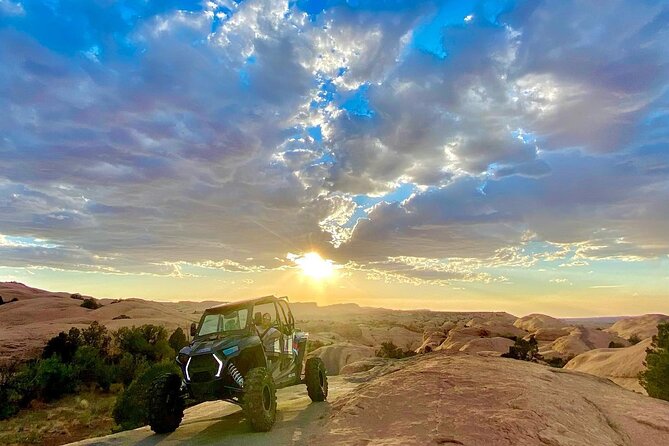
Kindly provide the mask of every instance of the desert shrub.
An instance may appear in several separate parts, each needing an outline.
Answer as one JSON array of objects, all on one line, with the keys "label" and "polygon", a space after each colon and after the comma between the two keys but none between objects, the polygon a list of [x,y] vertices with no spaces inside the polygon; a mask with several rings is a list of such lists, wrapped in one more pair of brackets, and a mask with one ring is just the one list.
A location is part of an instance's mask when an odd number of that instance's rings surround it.
[{"label": "desert shrub", "polygon": [[381,343],[381,348],[374,353],[378,357],[399,359],[415,355],[416,353],[411,350],[403,350],[391,341]]},{"label": "desert shrub", "polygon": [[488,337],[490,336],[490,332],[488,330],[484,329],[479,329],[477,333],[478,336],[481,337]]},{"label": "desert shrub", "polygon": [[126,351],[121,357],[116,367],[116,379],[126,387],[130,385],[134,378],[140,374],[149,367],[149,362],[142,356],[138,356],[136,357]]},{"label": "desert shrub", "polygon": [[[124,314],[123,314],[116,316],[112,318],[112,320],[116,320],[131,319],[130,317]],[[116,302],[111,302],[114,303]]]},{"label": "desert shrub", "polygon": [[113,416],[115,421],[119,426],[123,430],[133,429],[147,424],[148,410],[148,393],[154,380],[159,376],[165,373],[178,373],[179,369],[174,363],[164,362],[151,366],[135,378],[132,382],[117,399],[113,412]]},{"label": "desert shrub", "polygon": [[611,341],[608,346],[608,348],[624,348],[625,346],[624,344],[615,342],[616,341]]},{"label": "desert shrub", "polygon": [[174,352],[167,342],[167,333],[164,327],[152,325],[144,325],[139,327],[122,327],[115,332],[114,336],[116,344],[120,351],[129,353],[135,356],[140,355],[145,357],[151,361],[157,362],[169,356],[174,356]]},{"label": "desert shrub", "polygon": [[73,362],[73,365],[76,377],[80,382],[88,384],[96,384],[104,391],[108,391],[112,383],[116,377],[115,369],[112,365],[107,363],[101,355],[99,350],[92,346],[82,346],[76,351]]},{"label": "desert shrub", "polygon": [[641,340],[638,335],[634,334],[628,338],[628,342],[632,345],[634,345],[638,344]]},{"label": "desert shrub", "polygon": [[185,333],[180,326],[169,336],[168,343],[174,352],[178,352],[184,347],[189,344],[188,343]]},{"label": "desert shrub", "polygon": [[646,350],[646,357],[645,364],[648,368],[639,374],[639,382],[646,390],[649,396],[669,401],[669,322],[665,322],[658,325],[658,334],[653,337],[651,347]]},{"label": "desert shrub", "polygon": [[556,357],[551,358],[545,361],[549,366],[559,368],[563,368],[572,358],[573,360],[573,356],[570,356],[566,358]]},{"label": "desert shrub", "polygon": [[81,344],[81,331],[75,327],[72,327],[68,333],[61,332],[56,336],[50,339],[45,346],[42,353],[42,358],[46,359],[57,355],[63,362],[70,362],[73,358],[76,351]]},{"label": "desert shrub", "polygon": [[532,361],[538,354],[538,344],[534,336],[532,334],[528,341],[521,338],[517,338],[514,345],[510,346],[508,352],[501,355],[503,357],[515,359],[519,360]]},{"label": "desert shrub", "polygon": [[4,362],[0,364],[0,420],[8,418],[12,416],[18,412],[20,408],[21,397],[16,388],[16,384],[19,373],[19,363],[14,361],[9,362]]},{"label": "desert shrub", "polygon": [[81,294],[78,293],[74,293],[70,295],[70,298],[77,300],[84,300],[84,299]]},{"label": "desert shrub", "polygon": [[51,401],[75,390],[76,385],[74,368],[71,365],[63,363],[58,357],[52,357],[38,361],[35,377],[35,381],[38,393],[41,399],[45,401]]},{"label": "desert shrub", "polygon": [[103,306],[97,302],[94,298],[85,298],[81,304],[80,306],[88,309],[95,310]]},{"label": "desert shrub", "polygon": [[105,326],[100,324],[96,321],[93,321],[89,326],[81,331],[81,338],[84,344],[93,347],[98,350],[103,356],[107,356],[112,338]]}]

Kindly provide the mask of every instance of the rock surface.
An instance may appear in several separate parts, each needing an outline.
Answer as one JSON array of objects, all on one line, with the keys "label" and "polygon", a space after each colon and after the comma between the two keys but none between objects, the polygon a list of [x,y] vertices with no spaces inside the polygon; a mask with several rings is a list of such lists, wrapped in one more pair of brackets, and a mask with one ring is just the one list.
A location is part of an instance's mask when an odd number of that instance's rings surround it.
[{"label": "rock surface", "polygon": [[418,445],[439,444],[508,446],[539,445],[565,446],[588,445],[652,445],[669,444],[669,403],[633,393],[595,377],[510,359],[481,357],[461,354],[432,353],[411,361],[404,368],[373,380],[334,402],[332,413],[318,437],[312,436],[313,444],[359,445],[364,444],[385,445]]},{"label": "rock surface", "polygon": [[637,336],[641,339],[649,338],[657,334],[657,326],[660,322],[669,321],[669,316],[662,314],[647,314],[640,316],[625,318],[617,321],[609,328],[604,331],[606,331],[617,335],[628,340],[632,335]]},{"label": "rock surface", "polygon": [[321,347],[308,354],[309,357],[315,356],[320,357],[323,361],[327,370],[329,375],[335,375],[339,374],[342,368],[347,365],[362,359],[371,358],[375,356],[375,350],[373,347],[358,345],[347,343],[337,343]]},{"label": "rock surface", "polygon": [[514,326],[528,332],[533,333],[541,329],[559,329],[568,326],[565,322],[547,315],[534,313],[520,318],[514,322]]},{"label": "rock surface", "polygon": [[568,362],[563,368],[587,373],[609,379],[621,386],[634,391],[645,394],[646,393],[639,383],[638,378],[638,374],[645,369],[644,363],[646,356],[646,349],[651,345],[651,338],[644,340],[637,344],[629,347],[612,349],[608,348],[591,350],[577,356]]}]

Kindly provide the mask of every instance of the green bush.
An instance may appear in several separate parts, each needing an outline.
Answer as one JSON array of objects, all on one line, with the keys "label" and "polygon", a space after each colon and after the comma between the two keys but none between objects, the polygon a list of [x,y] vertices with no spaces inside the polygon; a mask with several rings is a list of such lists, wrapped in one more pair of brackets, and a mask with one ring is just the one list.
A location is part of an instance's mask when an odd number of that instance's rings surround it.
[{"label": "green bush", "polygon": [[630,337],[628,340],[628,341],[631,345],[635,345],[639,343],[641,340],[637,334],[630,336]]},{"label": "green bush", "polygon": [[510,346],[508,352],[501,355],[503,357],[520,360],[533,361],[538,354],[538,344],[533,334],[527,341],[521,338],[517,338],[514,345]]},{"label": "green bush", "polygon": [[165,359],[173,359],[176,354],[167,341],[167,333],[164,327],[149,324],[138,327],[122,327],[115,332],[114,337],[117,346],[120,351],[129,353],[135,356],[143,356],[148,360],[152,362],[159,362]]},{"label": "green bush", "polygon": [[381,343],[381,348],[374,353],[378,357],[399,359],[415,355],[416,353],[410,350],[403,350],[391,341]]},{"label": "green bush", "polygon": [[16,381],[19,374],[19,364],[15,362],[8,362],[0,364],[0,420],[2,420],[10,417],[17,413],[20,408],[20,396],[17,392],[16,387]]},{"label": "green bush", "polygon": [[81,344],[81,331],[75,327],[72,327],[68,333],[62,332],[48,341],[42,352],[42,358],[46,359],[55,356],[59,357],[63,362],[70,362],[73,358],[76,351]]},{"label": "green bush", "polygon": [[37,364],[35,379],[38,395],[45,401],[51,401],[75,390],[76,385],[74,368],[70,364],[65,364],[57,357],[52,357],[39,361]]},{"label": "green bush", "polygon": [[94,298],[85,298],[81,304],[80,306],[88,309],[95,310],[103,306],[97,302]]},{"label": "green bush", "polygon": [[649,396],[669,401],[669,322],[665,322],[658,325],[658,334],[653,337],[651,347],[647,349],[645,362],[647,369],[639,374],[639,382],[646,390]]},{"label": "green bush", "polygon": [[77,351],[74,357],[73,364],[76,377],[80,382],[90,384],[96,384],[104,391],[108,391],[115,378],[115,371],[113,366],[105,361],[97,348],[90,346],[82,346]]},{"label": "green bush", "polygon": [[189,344],[188,343],[185,333],[180,326],[170,335],[168,342],[170,346],[174,351],[175,353],[180,351],[184,347]]},{"label": "green bush", "polygon": [[117,399],[113,412],[113,416],[115,421],[122,430],[132,429],[143,426],[147,423],[148,415],[148,393],[154,380],[159,376],[165,373],[179,373],[179,369],[174,363],[168,362],[164,362],[151,366],[135,378],[132,382]]}]

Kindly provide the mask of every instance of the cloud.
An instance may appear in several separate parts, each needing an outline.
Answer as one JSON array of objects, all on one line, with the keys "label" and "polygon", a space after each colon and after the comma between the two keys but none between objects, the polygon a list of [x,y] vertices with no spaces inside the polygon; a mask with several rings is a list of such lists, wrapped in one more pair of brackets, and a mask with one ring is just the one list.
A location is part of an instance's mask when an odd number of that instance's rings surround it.
[{"label": "cloud", "polygon": [[[53,248],[2,245],[2,265],[87,266],[127,272],[169,274],[179,268],[263,271],[282,267],[286,252],[322,251],[328,258],[378,274],[424,280],[495,280],[494,257],[525,247],[528,233],[542,243],[589,246],[561,260],[566,266],[606,259],[649,259],[669,253],[667,234],[668,102],[667,8],[657,2],[611,2],[607,7],[579,2],[463,2],[458,5],[433,1],[290,2],[248,0],[244,2],[173,2],[118,4],[94,1],[85,9],[70,3],[0,2],[0,111],[0,234],[51,241]],[[444,259],[478,259],[475,269],[454,270],[433,264]],[[396,194],[401,185],[410,185],[410,195]],[[396,258],[429,260],[399,262]]]}]

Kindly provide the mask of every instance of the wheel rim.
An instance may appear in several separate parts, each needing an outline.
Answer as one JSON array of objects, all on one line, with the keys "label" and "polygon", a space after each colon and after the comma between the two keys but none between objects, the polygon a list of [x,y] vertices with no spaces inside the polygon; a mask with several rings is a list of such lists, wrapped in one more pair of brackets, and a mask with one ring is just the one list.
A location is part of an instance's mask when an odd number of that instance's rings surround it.
[{"label": "wheel rim", "polygon": [[265,411],[270,411],[271,407],[271,396],[269,386],[265,386],[263,389],[262,395],[263,399],[263,407]]}]

